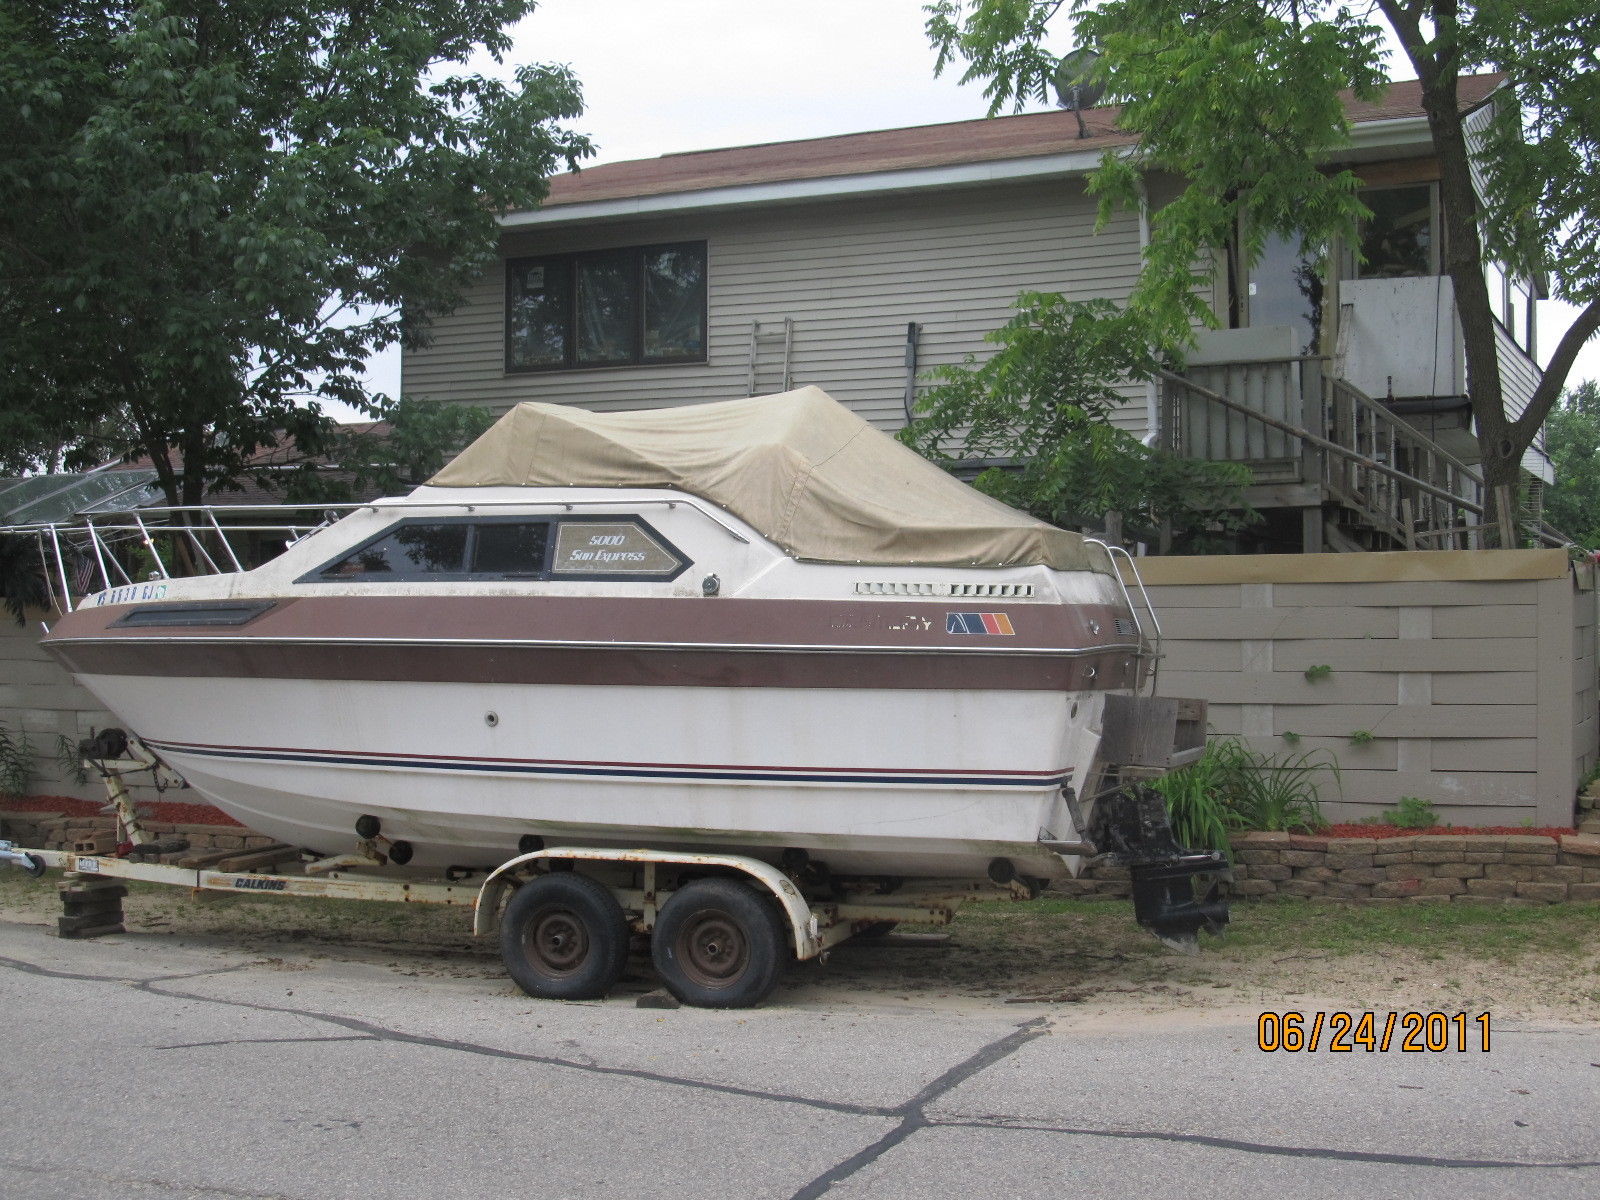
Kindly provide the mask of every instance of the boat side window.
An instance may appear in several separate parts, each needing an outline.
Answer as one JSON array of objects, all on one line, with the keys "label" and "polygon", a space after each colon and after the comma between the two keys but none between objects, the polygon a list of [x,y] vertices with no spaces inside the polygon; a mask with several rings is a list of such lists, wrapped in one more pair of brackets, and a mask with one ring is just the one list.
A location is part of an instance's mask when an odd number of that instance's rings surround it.
[{"label": "boat side window", "polygon": [[431,521],[403,521],[340,558],[302,577],[299,582],[393,582],[446,578],[459,581],[520,579],[571,580],[626,578],[651,581],[671,581],[687,569],[690,560],[639,516],[565,518],[560,520],[516,518],[455,518]]},{"label": "boat side window", "polygon": [[319,577],[326,580],[365,578],[401,579],[443,574],[459,574],[463,572],[469,527],[466,523],[405,523],[322,570]]},{"label": "boat side window", "polygon": [[494,522],[476,525],[471,562],[471,574],[515,578],[535,578],[544,576],[546,552],[549,539],[549,522]]}]

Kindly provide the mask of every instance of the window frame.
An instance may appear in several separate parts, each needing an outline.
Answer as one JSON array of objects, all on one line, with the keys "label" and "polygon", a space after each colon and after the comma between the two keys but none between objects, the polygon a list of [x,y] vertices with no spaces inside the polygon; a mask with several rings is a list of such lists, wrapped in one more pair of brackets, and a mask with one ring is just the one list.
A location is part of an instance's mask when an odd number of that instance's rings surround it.
[{"label": "window frame", "polygon": [[[709,352],[709,247],[705,239],[687,239],[632,246],[608,247],[559,254],[510,257],[504,259],[503,324],[503,371],[507,375],[622,369],[644,366],[685,366],[706,365]],[[652,253],[692,248],[698,249],[704,285],[700,299],[701,352],[697,357],[650,355],[645,353],[646,319],[646,261]],[[632,255],[632,297],[636,314],[629,359],[585,362],[577,358],[577,266],[585,259],[603,259],[621,254]],[[533,267],[558,268],[565,273],[566,287],[564,322],[565,352],[562,363],[518,365],[513,362],[513,286],[518,274]]]},{"label": "window frame", "polygon": [[[641,516],[634,513],[614,514],[564,514],[464,515],[439,517],[405,516],[297,577],[295,584],[374,584],[436,582],[464,583],[630,581],[645,583],[672,582],[693,566],[692,559]],[[542,523],[549,527],[538,572],[392,572],[329,578],[325,572],[410,525],[438,526],[464,524],[469,526],[463,553],[463,565],[471,564],[476,549],[477,527],[495,524],[523,524]],[[585,523],[636,524],[679,564],[671,573],[630,574],[616,573],[552,573],[552,563],[560,525]]]},{"label": "window frame", "polygon": [[1358,196],[1365,205],[1365,195],[1374,192],[1426,188],[1428,192],[1428,223],[1429,227],[1428,270],[1420,275],[1393,276],[1363,275],[1364,265],[1358,261],[1360,243],[1364,239],[1367,221],[1363,220],[1357,228],[1354,241],[1346,243],[1341,265],[1342,279],[1353,281],[1394,278],[1430,278],[1444,274],[1444,252],[1443,241],[1445,233],[1439,184],[1437,180],[1424,180],[1405,183],[1388,183],[1364,185],[1359,188]]}]

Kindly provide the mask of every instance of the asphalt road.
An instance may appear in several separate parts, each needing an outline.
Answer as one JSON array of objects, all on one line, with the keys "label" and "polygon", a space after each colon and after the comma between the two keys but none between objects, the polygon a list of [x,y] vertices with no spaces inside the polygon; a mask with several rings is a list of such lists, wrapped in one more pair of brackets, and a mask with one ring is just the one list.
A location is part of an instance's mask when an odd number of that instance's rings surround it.
[{"label": "asphalt road", "polygon": [[0,1195],[8,1198],[663,1197],[683,1198],[1060,1196],[1299,1197],[1593,1197],[1600,1194],[1600,1030],[1496,1026],[1490,1053],[1261,1054],[1249,1016],[1082,1027],[1059,1009],[854,999],[784,1004],[744,1013],[637,1009],[631,997],[594,1004],[534,1003],[495,979],[412,978],[379,960],[133,934],[88,943],[59,941],[39,926],[0,924]]}]

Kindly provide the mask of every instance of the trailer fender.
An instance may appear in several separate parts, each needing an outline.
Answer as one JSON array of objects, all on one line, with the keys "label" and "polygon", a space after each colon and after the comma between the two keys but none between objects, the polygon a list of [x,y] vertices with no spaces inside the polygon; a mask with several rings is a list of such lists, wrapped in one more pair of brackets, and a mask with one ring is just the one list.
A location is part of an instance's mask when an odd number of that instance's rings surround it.
[{"label": "trailer fender", "polygon": [[498,920],[502,900],[518,869],[543,860],[561,860],[719,867],[737,871],[777,900],[785,916],[798,960],[814,958],[824,950],[818,919],[792,880],[772,865],[745,855],[561,846],[519,855],[498,866],[481,885],[474,912],[474,934],[482,937],[492,932]]}]

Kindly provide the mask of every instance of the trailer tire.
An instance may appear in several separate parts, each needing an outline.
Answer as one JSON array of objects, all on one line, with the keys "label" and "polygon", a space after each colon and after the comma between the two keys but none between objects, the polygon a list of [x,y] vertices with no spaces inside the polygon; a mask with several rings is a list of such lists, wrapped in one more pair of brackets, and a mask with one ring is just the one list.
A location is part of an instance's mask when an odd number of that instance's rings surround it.
[{"label": "trailer tire", "polygon": [[708,878],[692,882],[679,889],[662,905],[652,938],[652,959],[666,988],[683,1003],[705,1008],[743,1008],[757,1006],[775,987],[790,957],[787,934],[775,907],[742,882],[725,878]]},{"label": "trailer tire", "polygon": [[509,975],[527,994],[540,998],[572,1000],[601,998],[617,983],[626,965],[630,931],[620,904],[606,887],[591,878],[570,871],[540,876],[516,889],[501,920],[500,937],[502,956]]}]

